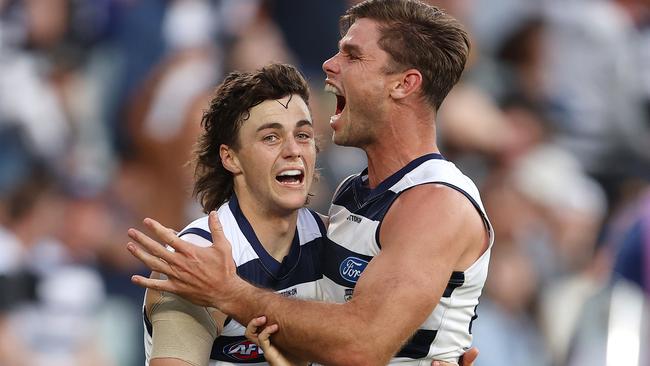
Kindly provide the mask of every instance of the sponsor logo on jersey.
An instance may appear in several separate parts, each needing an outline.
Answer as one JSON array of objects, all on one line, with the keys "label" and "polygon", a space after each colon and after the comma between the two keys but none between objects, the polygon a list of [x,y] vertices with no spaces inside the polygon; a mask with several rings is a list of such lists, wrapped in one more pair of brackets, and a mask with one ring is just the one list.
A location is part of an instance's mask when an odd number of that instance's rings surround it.
[{"label": "sponsor logo on jersey", "polygon": [[243,340],[238,342],[230,344],[225,346],[223,350],[224,354],[229,356],[236,360],[252,360],[261,359],[263,356],[263,350],[251,341]]},{"label": "sponsor logo on jersey", "polygon": [[339,269],[341,277],[347,281],[352,283],[356,283],[361,274],[368,264],[368,262],[362,259],[355,257],[348,257],[342,261]]},{"label": "sponsor logo on jersey", "polygon": [[362,220],[361,217],[354,215],[350,214],[347,218],[347,221],[351,221],[357,223],[361,223]]}]

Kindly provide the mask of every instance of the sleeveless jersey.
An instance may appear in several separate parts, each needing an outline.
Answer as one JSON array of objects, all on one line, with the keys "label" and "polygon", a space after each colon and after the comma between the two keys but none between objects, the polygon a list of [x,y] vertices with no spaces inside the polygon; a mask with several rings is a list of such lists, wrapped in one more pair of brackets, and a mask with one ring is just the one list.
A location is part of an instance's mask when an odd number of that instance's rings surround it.
[{"label": "sleeveless jersey", "polygon": [[344,181],[335,194],[330,211],[330,223],[328,229],[328,242],[324,247],[322,256],[324,275],[322,281],[324,301],[343,303],[351,299],[356,282],[370,261],[381,249],[379,241],[379,229],[385,214],[402,192],[422,184],[442,184],[457,190],[468,198],[480,214],[489,233],[489,248],[473,265],[463,272],[453,272],[439,303],[414,335],[392,360],[390,364],[429,365],[433,359],[456,362],[472,342],[471,325],[476,316],[476,306],[487,276],[490,251],[494,238],[493,231],[483,207],[476,186],[451,163],[438,154],[428,154],[411,162],[373,189],[367,188],[367,170]]},{"label": "sleeveless jersey", "polygon": [[[225,235],[232,245],[232,255],[237,267],[237,275],[256,286],[271,289],[284,296],[305,299],[322,299],[322,294],[317,281],[322,278],[320,253],[324,242],[326,230],[321,218],[314,212],[306,208],[299,209],[296,232],[289,253],[282,263],[277,262],[263,247],[240,208],[234,194],[230,201],[221,206],[217,212]],[[265,361],[262,350],[244,337],[245,327],[229,317],[223,330],[213,344],[209,365],[269,365]],[[178,235],[185,240],[201,246],[209,245],[212,241],[206,216],[192,222]],[[145,351],[147,362],[151,353],[153,328],[145,312],[143,311],[145,327]]]}]

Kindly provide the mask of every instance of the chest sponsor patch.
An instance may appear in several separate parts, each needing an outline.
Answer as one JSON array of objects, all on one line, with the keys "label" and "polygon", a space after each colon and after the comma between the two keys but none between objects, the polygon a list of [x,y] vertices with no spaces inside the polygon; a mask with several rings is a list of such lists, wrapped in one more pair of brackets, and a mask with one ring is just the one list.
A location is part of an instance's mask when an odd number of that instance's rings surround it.
[{"label": "chest sponsor patch", "polygon": [[368,261],[355,257],[348,257],[342,261],[339,268],[339,271],[342,278],[351,283],[356,283],[361,274],[368,264]]}]

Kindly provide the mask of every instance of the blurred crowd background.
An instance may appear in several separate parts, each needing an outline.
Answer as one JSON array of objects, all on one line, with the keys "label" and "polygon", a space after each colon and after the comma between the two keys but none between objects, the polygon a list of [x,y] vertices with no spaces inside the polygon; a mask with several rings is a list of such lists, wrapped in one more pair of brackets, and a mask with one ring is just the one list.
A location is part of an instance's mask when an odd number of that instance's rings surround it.
[{"label": "blurred crowd background", "polygon": [[[143,365],[141,308],[143,291],[130,283],[131,274],[148,272],[125,250],[127,227],[141,227],[141,220],[149,215],[178,230],[202,213],[191,197],[192,169],[186,165],[200,127],[200,117],[214,87],[229,70],[252,70],[274,60],[298,65],[312,84],[312,107],[322,148],[318,162],[322,175],[310,205],[324,213],[338,181],[365,166],[364,154],[353,149],[331,146],[328,118],[335,111],[334,97],[323,93],[322,62],[337,51],[338,17],[355,1],[335,0],[0,0],[0,365]],[[472,34],[473,48],[464,78],[445,101],[438,116],[439,136],[444,155],[477,182],[497,235],[489,276],[473,330],[481,354],[476,366],[650,365],[647,299],[650,292],[650,0],[443,0],[431,1],[460,19]]]}]

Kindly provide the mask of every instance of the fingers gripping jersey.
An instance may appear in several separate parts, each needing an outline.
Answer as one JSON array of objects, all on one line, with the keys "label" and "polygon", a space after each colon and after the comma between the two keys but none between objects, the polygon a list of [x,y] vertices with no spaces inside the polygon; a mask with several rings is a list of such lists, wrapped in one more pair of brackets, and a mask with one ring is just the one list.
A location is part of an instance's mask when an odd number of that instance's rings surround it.
[{"label": "fingers gripping jersey", "polygon": [[381,249],[378,238],[380,225],[387,211],[401,192],[418,185],[434,183],[448,186],[460,192],[470,200],[482,217],[489,233],[490,247],[470,268],[463,272],[453,272],[440,302],[415,334],[393,359],[390,364],[430,365],[430,360],[434,359],[457,362],[458,358],[471,343],[471,323],[476,317],[476,309],[487,275],[491,247],[494,239],[493,231],[483,207],[476,186],[451,163],[438,154],[429,154],[415,160],[388,178],[374,189],[369,189],[366,184],[367,178],[366,171],[351,177],[342,184],[336,194],[329,213],[328,242],[323,249],[324,273],[322,283],[324,300],[342,303],[351,299],[357,281],[370,261]]},{"label": "fingers gripping jersey", "polygon": [[[315,212],[305,208],[299,210],[296,232],[290,251],[281,264],[267,253],[255,234],[250,224],[239,208],[237,199],[234,195],[230,201],[219,208],[218,214],[225,235],[232,245],[232,255],[237,267],[238,275],[256,286],[271,289],[285,296],[306,299],[321,299],[322,295],[317,281],[322,278],[320,254],[325,236],[325,228],[321,219]],[[262,350],[244,337],[245,327],[234,320],[228,319],[223,330],[213,343],[210,358],[210,366],[246,364],[251,365],[266,365]],[[206,216],[191,223],[178,235],[185,240],[201,246],[209,245],[212,241]],[[151,353],[151,344],[153,330],[145,311],[144,315],[145,329],[145,348],[147,364]],[[183,338],[183,333],[177,336]]]}]

